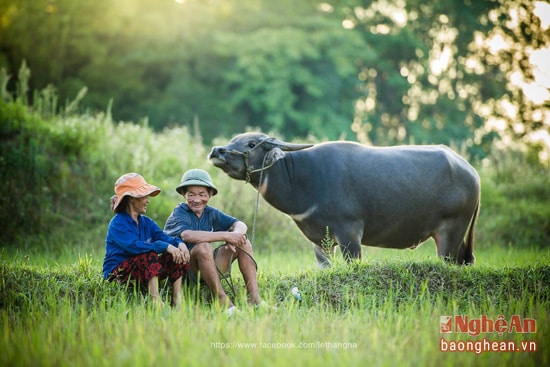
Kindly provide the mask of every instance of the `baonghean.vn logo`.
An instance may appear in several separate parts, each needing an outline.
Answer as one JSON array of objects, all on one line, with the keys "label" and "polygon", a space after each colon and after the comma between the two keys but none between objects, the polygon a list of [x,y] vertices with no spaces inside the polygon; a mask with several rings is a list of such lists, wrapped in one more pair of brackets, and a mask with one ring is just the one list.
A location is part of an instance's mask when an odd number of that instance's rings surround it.
[{"label": "baonghean.vn logo", "polygon": [[503,315],[499,315],[496,320],[490,318],[485,315],[475,318],[471,318],[466,315],[456,315],[452,316],[440,316],[440,333],[467,333],[471,336],[478,336],[482,333],[496,333],[499,335],[506,333],[536,333],[537,326],[535,319],[529,318],[522,318],[518,315],[512,315],[508,321]]}]

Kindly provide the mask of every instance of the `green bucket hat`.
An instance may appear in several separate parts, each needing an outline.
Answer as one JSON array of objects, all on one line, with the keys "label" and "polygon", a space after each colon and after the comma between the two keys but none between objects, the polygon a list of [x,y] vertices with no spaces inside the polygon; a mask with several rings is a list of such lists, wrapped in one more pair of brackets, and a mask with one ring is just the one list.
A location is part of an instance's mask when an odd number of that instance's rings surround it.
[{"label": "green bucket hat", "polygon": [[176,190],[179,194],[184,195],[184,191],[183,188],[190,186],[202,186],[207,187],[213,189],[213,195],[216,195],[218,191],[214,185],[210,176],[207,172],[201,169],[191,169],[184,173],[179,184],[176,188]]}]

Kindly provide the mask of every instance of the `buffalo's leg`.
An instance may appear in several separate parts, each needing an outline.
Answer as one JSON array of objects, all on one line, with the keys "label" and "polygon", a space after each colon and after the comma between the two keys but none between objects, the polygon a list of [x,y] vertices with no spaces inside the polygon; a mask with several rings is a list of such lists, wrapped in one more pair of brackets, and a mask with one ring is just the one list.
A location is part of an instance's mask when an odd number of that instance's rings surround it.
[{"label": "buffalo's leg", "polygon": [[343,243],[340,242],[340,248],[343,256],[346,261],[349,262],[352,260],[357,259],[361,259],[361,245],[358,243],[351,242]]},{"label": "buffalo's leg", "polygon": [[441,224],[440,226],[433,236],[435,240],[437,249],[437,254],[446,261],[461,265],[468,264],[473,262],[473,253],[469,254],[465,247],[464,239],[469,223],[469,219],[459,219],[448,220]]},{"label": "buffalo's leg", "polygon": [[475,255],[474,257],[472,246],[467,246],[466,241],[462,241],[462,243],[459,250],[459,257],[458,257],[460,264],[467,265],[473,265],[475,262]]},{"label": "buffalo's leg", "polygon": [[[320,246],[316,244],[313,244],[314,253],[317,260],[318,266],[321,268],[326,268],[331,266],[331,262],[328,256],[327,255],[327,250],[324,249]],[[334,253],[334,248],[335,247],[331,248],[332,253]]]}]

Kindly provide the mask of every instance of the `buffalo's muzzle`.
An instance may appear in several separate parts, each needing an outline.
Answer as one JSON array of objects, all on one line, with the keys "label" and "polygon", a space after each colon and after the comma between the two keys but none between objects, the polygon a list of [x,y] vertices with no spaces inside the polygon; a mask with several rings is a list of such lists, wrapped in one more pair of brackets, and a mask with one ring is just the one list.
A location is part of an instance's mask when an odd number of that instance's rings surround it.
[{"label": "buffalo's muzzle", "polygon": [[208,156],[208,158],[215,166],[220,165],[226,163],[226,161],[224,157],[223,156],[226,150],[224,148],[218,147],[213,147],[211,151]]}]

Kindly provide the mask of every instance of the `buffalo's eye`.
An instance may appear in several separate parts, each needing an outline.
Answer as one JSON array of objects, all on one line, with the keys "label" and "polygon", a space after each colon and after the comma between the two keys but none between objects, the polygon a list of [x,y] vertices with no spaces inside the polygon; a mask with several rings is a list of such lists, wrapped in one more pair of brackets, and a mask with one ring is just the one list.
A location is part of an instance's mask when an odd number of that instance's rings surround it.
[{"label": "buffalo's eye", "polygon": [[256,145],[257,144],[253,142],[249,142],[248,145],[249,148],[254,148]]}]

